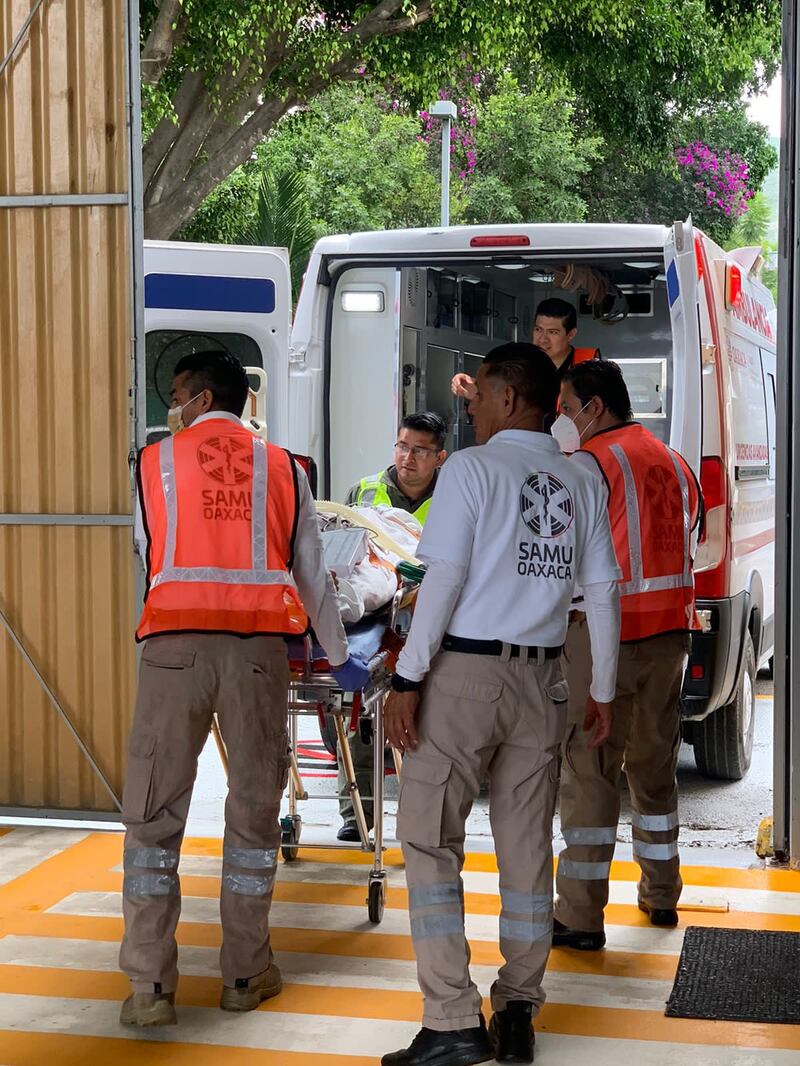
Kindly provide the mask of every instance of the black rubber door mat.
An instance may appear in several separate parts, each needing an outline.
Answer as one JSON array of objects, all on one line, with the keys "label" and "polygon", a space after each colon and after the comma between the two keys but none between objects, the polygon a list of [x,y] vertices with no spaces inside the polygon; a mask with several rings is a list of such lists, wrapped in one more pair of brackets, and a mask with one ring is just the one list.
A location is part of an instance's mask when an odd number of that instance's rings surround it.
[{"label": "black rubber door mat", "polygon": [[665,1012],[669,1017],[789,1024],[800,1024],[800,933],[689,927],[686,931],[675,982]]}]

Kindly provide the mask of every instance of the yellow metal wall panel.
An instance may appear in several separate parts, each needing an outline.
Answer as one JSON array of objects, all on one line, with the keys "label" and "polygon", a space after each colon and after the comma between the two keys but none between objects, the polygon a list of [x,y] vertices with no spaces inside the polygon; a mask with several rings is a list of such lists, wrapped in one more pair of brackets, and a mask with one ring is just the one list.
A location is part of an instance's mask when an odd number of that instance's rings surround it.
[{"label": "yellow metal wall panel", "polygon": [[[135,651],[132,638],[134,592],[129,530],[125,527],[27,526],[0,526],[0,580],[6,614],[104,773],[120,793],[124,764],[124,746],[131,718]],[[75,810],[114,810],[114,805],[7,634],[0,629],[0,697],[0,805]]]},{"label": "yellow metal wall panel", "polygon": [[[45,0],[25,39],[4,73],[0,87],[0,194],[51,193],[102,193],[127,191],[129,170],[125,102],[126,62],[125,31],[126,5],[123,0]],[[4,0],[0,6],[0,59],[6,54],[33,5],[33,0]]]},{"label": "yellow metal wall panel", "polygon": [[[19,524],[0,524],[0,607],[115,790],[121,796],[125,745],[133,705],[135,597],[130,525],[79,525],[81,517],[130,515],[131,489],[128,467],[132,341],[130,212],[127,204],[94,206],[0,207],[0,513],[26,516]],[[45,0],[26,37],[0,79],[0,196],[127,193],[130,168],[126,122],[126,0]],[[0,627],[0,806],[112,812],[115,805],[4,628]],[[35,0],[0,0],[0,60],[6,54]],[[74,525],[41,525],[27,516],[74,515]]]}]

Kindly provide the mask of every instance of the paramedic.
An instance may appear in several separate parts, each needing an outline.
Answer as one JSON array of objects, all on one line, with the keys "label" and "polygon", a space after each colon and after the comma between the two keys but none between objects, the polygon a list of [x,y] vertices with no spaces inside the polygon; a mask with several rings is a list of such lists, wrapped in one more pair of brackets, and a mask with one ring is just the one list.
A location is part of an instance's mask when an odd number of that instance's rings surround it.
[{"label": "paramedic", "polygon": [[561,827],[566,847],[559,859],[553,945],[596,951],[605,945],[603,916],[620,809],[620,780],[624,763],[632,809],[633,856],[642,868],[638,891],[639,906],[656,926],[675,926],[678,921],[676,906],[682,887],[679,869],[676,769],[680,744],[680,691],[695,617],[690,535],[697,525],[702,504],[696,478],[682,458],[632,419],[630,399],[621,371],[614,362],[594,362],[575,367],[566,374],[561,385],[561,416],[551,432],[604,487],[617,559],[620,566],[621,640],[611,739],[601,754],[590,748],[580,727],[581,699],[585,700],[592,674],[589,633],[583,613],[572,617],[563,658],[570,694],[568,730],[565,743],[560,792]]},{"label": "paramedic", "polygon": [[398,432],[394,455],[394,464],[381,472],[364,478],[348,492],[345,503],[350,506],[372,506],[385,505],[399,508],[413,514],[422,525],[425,521],[441,467],[447,456],[444,446],[447,430],[445,419],[433,412],[421,412],[408,415],[403,419]]},{"label": "paramedic", "polygon": [[[392,506],[411,513],[420,523],[424,524],[442,464],[448,455],[444,447],[447,429],[444,419],[434,412],[420,412],[404,417],[398,432],[393,465],[380,473],[364,478],[350,489],[345,502],[351,506]],[[362,739],[358,727],[347,736],[368,827],[372,828],[373,817],[372,788],[373,745]],[[360,837],[343,764],[340,757],[338,775],[339,808],[343,824],[336,836],[341,841],[360,842]]]},{"label": "paramedic", "polygon": [[[542,981],[552,933],[552,821],[567,702],[559,661],[575,584],[584,587],[596,664],[584,721],[592,746],[603,744],[610,730],[619,632],[618,577],[602,484],[561,454],[555,441],[542,431],[544,415],[555,407],[559,378],[545,352],[529,344],[510,343],[491,351],[478,372],[476,393],[469,406],[480,446],[455,453],[444,466],[418,551],[427,568],[406,646],[399,658],[385,712],[387,739],[404,754],[397,826],[406,865],[412,935],[424,999],[423,1027],[408,1049],[383,1056],[383,1066],[464,1066],[487,1061],[532,1062],[534,1036],[531,1021],[543,1002]],[[485,773],[490,778],[490,816],[500,874],[499,943],[505,962],[490,992],[494,1014],[488,1034],[481,1011],[481,994],[470,979],[464,925],[462,870],[466,820]]]},{"label": "paramedic", "polygon": [[201,352],[178,361],[171,391],[170,422],[182,431],[142,450],[138,466],[137,542],[147,570],[147,592],[136,639],[143,642],[137,701],[129,745],[122,818],[125,824],[123,902],[125,929],[119,963],[132,982],[132,993],[122,1006],[121,1022],[141,1026],[176,1024],[174,1001],[178,976],[175,932],[180,913],[179,856],[199,756],[216,712],[230,760],[221,890],[223,1009],[246,1012],[280,991],[282,981],[270,948],[268,920],[280,834],[277,816],[288,769],[287,690],[289,676],[285,636],[305,633],[310,618],[342,688],[351,691],[365,685],[369,671],[349,654],[335,592],[325,566],[316,513],[306,478],[287,453],[255,436],[240,420],[249,389],[242,365],[225,352]]},{"label": "paramedic", "polygon": [[[577,333],[577,316],[575,307],[563,299],[557,298],[549,298],[540,302],[536,311],[532,340],[534,344],[546,352],[557,371],[560,379],[571,368],[584,362],[600,358],[600,351],[596,348],[576,348],[571,344]],[[452,391],[457,395],[468,399],[474,386],[473,380],[468,374],[460,373],[453,378]]]}]

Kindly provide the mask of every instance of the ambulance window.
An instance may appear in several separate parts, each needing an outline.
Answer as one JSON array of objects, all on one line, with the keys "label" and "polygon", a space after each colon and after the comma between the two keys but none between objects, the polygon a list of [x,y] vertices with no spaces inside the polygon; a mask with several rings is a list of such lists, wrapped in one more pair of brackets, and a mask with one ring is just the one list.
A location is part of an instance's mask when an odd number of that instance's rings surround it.
[{"label": "ambulance window", "polygon": [[257,343],[251,338],[243,334],[187,331],[183,330],[157,330],[146,333],[146,420],[148,433],[159,434],[167,432],[167,410],[169,402],[169,392],[175,366],[183,356],[197,352],[223,349],[239,359],[243,366],[263,367],[263,356]]}]

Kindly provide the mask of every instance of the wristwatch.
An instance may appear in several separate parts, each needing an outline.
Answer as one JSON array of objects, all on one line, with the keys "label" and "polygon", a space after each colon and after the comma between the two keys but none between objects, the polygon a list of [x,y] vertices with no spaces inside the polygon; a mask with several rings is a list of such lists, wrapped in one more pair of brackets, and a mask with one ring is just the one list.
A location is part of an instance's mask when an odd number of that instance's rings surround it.
[{"label": "wristwatch", "polygon": [[412,680],[405,678],[395,672],[392,677],[391,686],[392,690],[399,692],[418,692],[421,688],[422,682]]}]

